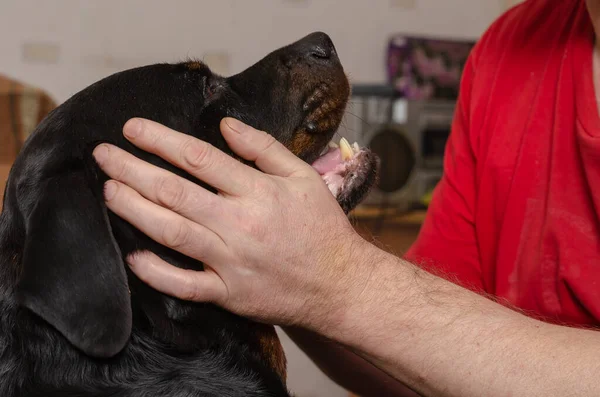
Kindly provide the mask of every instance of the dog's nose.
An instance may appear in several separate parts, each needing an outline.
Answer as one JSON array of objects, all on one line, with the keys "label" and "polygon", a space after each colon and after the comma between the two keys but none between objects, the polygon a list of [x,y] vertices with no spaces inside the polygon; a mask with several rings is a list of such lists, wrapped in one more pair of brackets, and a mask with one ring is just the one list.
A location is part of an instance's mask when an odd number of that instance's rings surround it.
[{"label": "dog's nose", "polygon": [[328,35],[322,32],[315,32],[298,41],[295,45],[296,49],[308,63],[328,64],[338,62],[338,59],[335,47],[332,41]]},{"label": "dog's nose", "polygon": [[305,38],[307,42],[308,50],[308,55],[318,60],[330,60],[332,57],[337,55],[332,41],[328,35],[322,32],[318,32],[310,35]]}]

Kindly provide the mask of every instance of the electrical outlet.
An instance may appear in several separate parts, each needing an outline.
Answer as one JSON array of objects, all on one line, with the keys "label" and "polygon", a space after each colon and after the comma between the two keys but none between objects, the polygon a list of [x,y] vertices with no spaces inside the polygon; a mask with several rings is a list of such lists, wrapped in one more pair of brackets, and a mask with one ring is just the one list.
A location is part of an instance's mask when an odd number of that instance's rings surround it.
[{"label": "electrical outlet", "polygon": [[203,62],[215,73],[221,75],[228,75],[230,72],[230,56],[227,52],[221,51],[209,51],[204,54],[202,58]]},{"label": "electrical outlet", "polygon": [[57,63],[60,57],[60,47],[57,43],[41,42],[26,42],[22,44],[22,60],[26,63],[30,63],[53,64]]},{"label": "electrical outlet", "polygon": [[417,0],[390,0],[390,7],[395,8],[400,8],[409,10],[414,9],[416,8],[417,4]]}]

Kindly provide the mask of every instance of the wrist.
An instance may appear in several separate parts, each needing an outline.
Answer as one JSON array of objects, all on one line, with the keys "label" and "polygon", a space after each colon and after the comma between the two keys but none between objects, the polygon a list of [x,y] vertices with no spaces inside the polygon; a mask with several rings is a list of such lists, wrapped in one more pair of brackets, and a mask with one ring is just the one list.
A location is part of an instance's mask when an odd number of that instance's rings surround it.
[{"label": "wrist", "polygon": [[416,312],[419,306],[420,294],[414,284],[427,283],[430,275],[419,270],[409,263],[364,241],[366,247],[360,250],[360,259],[356,257],[354,272],[355,274],[347,284],[347,288],[340,290],[336,310],[332,310],[329,316],[316,331],[320,334],[358,353],[363,349],[365,343],[384,346],[393,343],[390,337],[414,332],[411,318],[420,314]]},{"label": "wrist", "polygon": [[354,317],[372,302],[378,292],[381,279],[391,255],[376,247],[355,232],[350,236],[344,239],[341,245],[323,266],[330,269],[323,283],[322,297],[317,300],[321,310],[315,310],[316,316],[306,316],[311,322],[304,327],[335,340],[337,334],[352,327],[350,323]]}]

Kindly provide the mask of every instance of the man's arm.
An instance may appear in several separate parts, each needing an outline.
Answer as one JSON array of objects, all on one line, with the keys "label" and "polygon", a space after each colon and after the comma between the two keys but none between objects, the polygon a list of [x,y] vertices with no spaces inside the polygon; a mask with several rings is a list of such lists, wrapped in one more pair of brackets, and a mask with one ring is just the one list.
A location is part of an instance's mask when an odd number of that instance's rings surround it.
[{"label": "man's arm", "polygon": [[361,252],[363,267],[375,266],[367,283],[357,282],[342,301],[349,302],[337,314],[321,322],[317,331],[346,346],[365,359],[424,395],[437,396],[600,396],[600,362],[600,335],[597,331],[569,328],[540,322],[422,270],[411,264],[381,251],[374,247]]},{"label": "man's arm", "polygon": [[286,333],[330,379],[347,390],[361,397],[378,397],[382,396],[397,397],[419,397],[416,393],[395,379],[345,347],[324,337],[302,328],[284,327]]},{"label": "man's arm", "polygon": [[[231,148],[244,158],[255,163],[264,173],[247,166],[202,142],[149,121],[139,121],[125,126],[134,144],[167,160],[202,180],[218,186],[220,194],[212,194],[201,187],[142,161],[120,149],[104,144],[94,152],[99,164],[114,179],[107,183],[105,193],[108,208],[160,243],[204,262],[206,270],[198,272],[173,267],[152,253],[139,253],[128,259],[131,268],[142,280],[161,292],[191,301],[212,302],[233,312],[266,323],[306,328],[345,346],[366,360],[421,394],[431,396],[600,396],[600,383],[596,379],[600,366],[596,361],[600,354],[600,334],[596,331],[573,329],[542,323],[424,271],[371,245],[358,235],[317,173],[268,135],[247,126],[223,127],[223,134]],[[294,203],[294,211],[289,211],[289,203]]]}]

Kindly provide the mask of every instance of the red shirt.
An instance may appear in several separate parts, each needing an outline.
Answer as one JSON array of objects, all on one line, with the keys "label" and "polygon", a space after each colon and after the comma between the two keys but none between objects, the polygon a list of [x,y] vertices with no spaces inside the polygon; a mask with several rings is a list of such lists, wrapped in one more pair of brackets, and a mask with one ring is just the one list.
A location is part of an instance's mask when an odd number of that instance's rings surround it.
[{"label": "red shirt", "polygon": [[444,177],[437,188],[419,238],[405,257],[432,271],[446,275],[466,287],[494,295],[540,318],[573,325],[600,325],[600,119],[597,109],[592,70],[594,32],[583,0],[530,0],[510,10],[494,23],[477,44],[464,71],[458,108],[446,151]]}]

